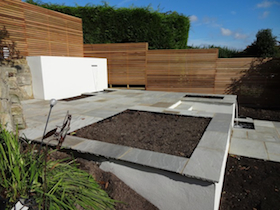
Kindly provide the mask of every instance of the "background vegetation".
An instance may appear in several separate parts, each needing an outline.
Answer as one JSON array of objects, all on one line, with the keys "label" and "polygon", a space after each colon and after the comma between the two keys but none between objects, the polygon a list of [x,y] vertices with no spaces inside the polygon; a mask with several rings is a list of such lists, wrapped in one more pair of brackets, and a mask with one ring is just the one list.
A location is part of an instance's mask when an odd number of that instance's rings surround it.
[{"label": "background vegetation", "polygon": [[176,12],[170,12],[162,13],[159,11],[154,11],[151,7],[139,8],[134,7],[128,8],[117,8],[110,6],[105,2],[100,6],[96,6],[89,4],[83,7],[78,5],[74,7],[48,3],[44,3],[40,0],[27,0],[25,2],[63,13],[81,18],[83,21],[83,25],[84,43],[88,44],[109,43],[122,43],[145,42],[149,42],[149,49],[186,49],[191,48],[200,49],[219,48],[219,58],[246,57],[276,57],[280,57],[280,47],[276,36],[272,35],[271,29],[260,29],[256,35],[256,40],[244,50],[238,50],[226,47],[216,46],[212,45],[200,47],[194,46],[187,46],[188,35],[190,26],[190,22],[189,18]]},{"label": "background vegetation", "polygon": [[84,43],[88,44],[109,43],[120,43],[143,42],[149,42],[149,49],[184,49],[187,45],[188,36],[190,24],[189,18],[176,12],[172,12],[162,13],[158,11],[154,11],[151,7],[139,8],[134,7],[128,8],[117,8],[110,6],[106,3],[100,6],[96,6],[89,4],[83,7],[79,6],[74,7],[54,4],[43,3],[39,1],[27,0],[26,2],[66,14],[81,18],[83,22]]}]

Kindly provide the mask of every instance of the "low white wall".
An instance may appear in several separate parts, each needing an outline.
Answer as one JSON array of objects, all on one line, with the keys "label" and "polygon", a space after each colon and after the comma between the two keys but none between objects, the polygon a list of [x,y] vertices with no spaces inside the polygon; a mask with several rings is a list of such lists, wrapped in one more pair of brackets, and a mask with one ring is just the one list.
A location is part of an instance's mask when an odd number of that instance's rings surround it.
[{"label": "low white wall", "polygon": [[106,161],[101,163],[100,168],[105,171],[110,172],[114,174],[123,181],[135,191],[153,204],[161,210],[184,210],[188,209],[195,210],[214,210],[215,192],[215,184],[202,181],[201,180],[193,179],[177,174],[161,170],[162,171],[147,167],[134,164],[124,163],[127,165],[124,165]]},{"label": "low white wall", "polygon": [[90,92],[101,91],[108,87],[107,72],[107,59],[101,58],[90,58],[68,57],[46,56],[28,56],[27,60],[31,70],[33,85],[34,98],[48,100],[52,98],[61,99],[80,95],[83,93]]}]

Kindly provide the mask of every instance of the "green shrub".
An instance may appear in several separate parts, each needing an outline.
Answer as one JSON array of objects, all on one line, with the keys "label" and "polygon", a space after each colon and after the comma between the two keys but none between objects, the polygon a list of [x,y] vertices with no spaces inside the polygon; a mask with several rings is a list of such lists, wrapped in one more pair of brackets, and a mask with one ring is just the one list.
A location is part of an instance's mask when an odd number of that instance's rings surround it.
[{"label": "green shrub", "polygon": [[43,155],[38,156],[33,145],[28,144],[24,151],[17,136],[6,130],[0,125],[0,194],[3,198],[7,199],[9,203],[6,209],[11,209],[11,206],[21,198],[28,198],[32,197],[39,209],[59,209],[76,210],[78,205],[86,209],[113,209],[115,201],[109,198],[105,191],[101,189],[92,176],[77,168],[73,161],[68,163],[60,161],[48,160],[46,163],[46,168],[44,168],[44,160]]},{"label": "green shrub", "polygon": [[207,45],[209,46],[204,46],[200,47],[196,46],[189,46],[186,48],[191,49],[208,49],[217,48],[219,50],[219,54],[218,57],[221,58],[226,58],[239,57],[239,55],[241,51],[239,50],[234,49],[226,47],[222,47],[213,45]]},{"label": "green shrub", "polygon": [[116,8],[105,4],[101,6],[87,5],[83,7],[79,6],[73,7],[54,4],[48,4],[37,1],[30,0],[26,2],[59,12],[82,18],[83,24],[84,43],[88,44],[109,43],[120,43],[149,42],[149,49],[185,49],[187,45],[188,35],[190,24],[189,18],[176,12],[172,12],[162,13],[158,11],[154,11],[151,7],[135,8],[137,7],[125,8]]}]

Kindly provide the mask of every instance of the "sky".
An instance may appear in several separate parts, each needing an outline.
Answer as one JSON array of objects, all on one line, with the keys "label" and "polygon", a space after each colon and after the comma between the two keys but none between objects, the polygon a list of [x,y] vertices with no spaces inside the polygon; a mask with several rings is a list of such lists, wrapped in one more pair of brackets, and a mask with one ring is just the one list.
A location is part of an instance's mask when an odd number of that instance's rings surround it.
[{"label": "sky", "polygon": [[[189,33],[188,44],[190,46],[197,46],[212,45],[224,47],[228,47],[233,49],[242,50],[255,41],[257,32],[262,29],[272,29],[272,34],[277,37],[280,42],[280,0],[209,0],[155,0],[105,0],[110,6],[121,7],[128,7],[132,6],[141,7],[147,7],[149,4],[155,10],[159,9],[160,12],[175,11],[186,16],[189,16],[191,21],[191,25]],[[80,7],[86,5],[87,3],[95,5],[103,5],[102,1],[98,0],[42,0],[42,2],[47,3],[63,4],[69,6],[75,6],[77,3]]]}]

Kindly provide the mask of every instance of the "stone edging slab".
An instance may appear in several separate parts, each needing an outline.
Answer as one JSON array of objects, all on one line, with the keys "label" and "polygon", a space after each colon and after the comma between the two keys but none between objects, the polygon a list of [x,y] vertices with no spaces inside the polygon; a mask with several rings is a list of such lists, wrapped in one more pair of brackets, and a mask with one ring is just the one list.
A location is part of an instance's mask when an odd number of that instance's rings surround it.
[{"label": "stone edging slab", "polygon": [[[187,158],[140,149],[124,146],[103,142],[96,140],[90,140],[83,138],[72,136],[67,136],[62,146],[66,148],[75,150],[84,153],[88,153],[113,159],[120,160],[168,171],[184,175],[185,176],[215,183],[220,181],[223,165],[226,160],[225,157],[228,153],[229,142],[230,138],[230,133],[232,125],[232,114],[225,114],[218,113],[211,115],[212,118],[198,145],[195,149],[191,157]],[[133,110],[146,111],[165,113],[165,109],[152,107],[142,107],[138,106],[132,108]],[[50,145],[56,145],[57,141],[49,139],[52,137],[44,140],[44,142],[49,142]],[[178,114],[190,116],[190,113],[180,113]],[[191,116],[199,117],[198,113]],[[199,116],[202,117],[209,117],[209,112],[206,116]],[[37,139],[36,141],[41,141]]]}]

